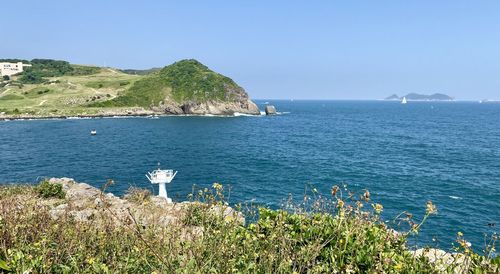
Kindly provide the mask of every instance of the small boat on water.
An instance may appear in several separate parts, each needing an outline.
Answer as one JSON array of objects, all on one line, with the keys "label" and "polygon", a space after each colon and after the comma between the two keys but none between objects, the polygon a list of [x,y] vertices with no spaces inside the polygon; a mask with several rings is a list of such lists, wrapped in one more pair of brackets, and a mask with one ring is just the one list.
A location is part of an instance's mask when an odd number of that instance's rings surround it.
[{"label": "small boat on water", "polygon": [[97,133],[97,131],[95,130],[91,130],[90,133],[92,135],[96,135]]},{"label": "small boat on water", "polygon": [[406,96],[405,98],[404,96],[401,102],[401,104],[407,104]]}]

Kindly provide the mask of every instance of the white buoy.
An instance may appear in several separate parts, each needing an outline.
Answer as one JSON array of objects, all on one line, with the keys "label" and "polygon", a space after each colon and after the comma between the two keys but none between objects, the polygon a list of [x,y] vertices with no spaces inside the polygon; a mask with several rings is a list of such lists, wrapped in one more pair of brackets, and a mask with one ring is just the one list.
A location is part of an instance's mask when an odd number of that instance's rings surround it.
[{"label": "white buoy", "polygon": [[154,184],[158,184],[159,186],[159,195],[157,196],[164,197],[167,201],[168,203],[172,203],[172,199],[168,198],[166,188],[166,184],[171,182],[177,173],[177,171],[171,170],[163,170],[159,168],[158,169],[148,173],[146,176],[151,183]]}]

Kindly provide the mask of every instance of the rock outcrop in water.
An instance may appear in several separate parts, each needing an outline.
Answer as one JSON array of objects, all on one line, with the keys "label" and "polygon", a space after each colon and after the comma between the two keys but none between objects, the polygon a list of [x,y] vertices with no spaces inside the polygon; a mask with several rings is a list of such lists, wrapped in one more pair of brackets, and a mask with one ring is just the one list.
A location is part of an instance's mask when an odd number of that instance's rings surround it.
[{"label": "rock outcrop in water", "polygon": [[272,105],[268,105],[265,107],[265,111],[266,115],[276,115],[277,113],[276,108]]}]

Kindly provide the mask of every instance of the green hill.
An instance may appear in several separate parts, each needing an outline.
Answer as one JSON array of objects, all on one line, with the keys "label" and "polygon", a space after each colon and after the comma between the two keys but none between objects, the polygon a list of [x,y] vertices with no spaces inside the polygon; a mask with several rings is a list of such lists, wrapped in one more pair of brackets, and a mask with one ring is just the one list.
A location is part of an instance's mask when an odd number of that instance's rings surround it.
[{"label": "green hill", "polygon": [[204,102],[212,100],[221,101],[232,101],[245,96],[244,90],[240,87],[231,79],[215,72],[210,69],[196,60],[191,59],[179,61],[145,77],[135,83],[125,92],[121,95],[111,100],[92,104],[92,106],[103,107],[114,107],[135,106],[146,107],[155,106],[161,103],[167,98],[179,103],[189,101],[200,102]]},{"label": "green hill", "polygon": [[0,119],[19,118],[55,117],[81,115],[86,116],[141,115],[160,114],[204,114],[229,115],[238,112],[260,115],[258,107],[250,100],[246,92],[231,79],[213,71],[196,60],[182,60],[163,68],[140,72],[136,70],[126,70],[126,72],[116,69],[91,66],[74,65],[65,61],[45,59],[22,60],[12,59],[0,59],[7,62],[20,61],[33,66],[5,81],[0,81]]}]

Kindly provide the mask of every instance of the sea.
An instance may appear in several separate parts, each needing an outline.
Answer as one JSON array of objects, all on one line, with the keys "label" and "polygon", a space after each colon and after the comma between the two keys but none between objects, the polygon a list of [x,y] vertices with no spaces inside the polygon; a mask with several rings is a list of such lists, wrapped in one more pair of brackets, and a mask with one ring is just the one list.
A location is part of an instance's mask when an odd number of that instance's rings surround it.
[{"label": "sea", "polygon": [[[257,104],[263,110],[266,104],[275,105],[279,113],[274,116],[198,117],[192,116],[169,116],[152,119],[143,117],[123,118],[0,121],[0,183],[35,183],[46,177],[68,177],[102,188],[109,178],[115,182],[107,189],[118,195],[123,195],[130,186],[147,188],[157,192],[145,177],[146,173],[159,167],[179,171],[167,190],[174,201],[185,201],[193,189],[210,188],[216,181],[231,190],[226,196],[231,204],[244,203],[281,208],[290,197],[298,201],[315,189],[319,195],[328,196],[333,185],[340,185],[359,195],[370,190],[372,202],[383,204],[382,218],[390,226],[403,230],[394,220],[400,213],[409,212],[417,222],[425,213],[427,201],[432,201],[438,212],[427,220],[420,232],[413,240],[416,245],[427,245],[447,249],[452,247],[460,231],[476,250],[481,251],[493,233],[499,233],[500,221],[500,103],[456,102],[410,102],[404,105],[396,101],[351,101],[257,100]],[[98,135],[90,136],[90,130],[96,130]]]}]

